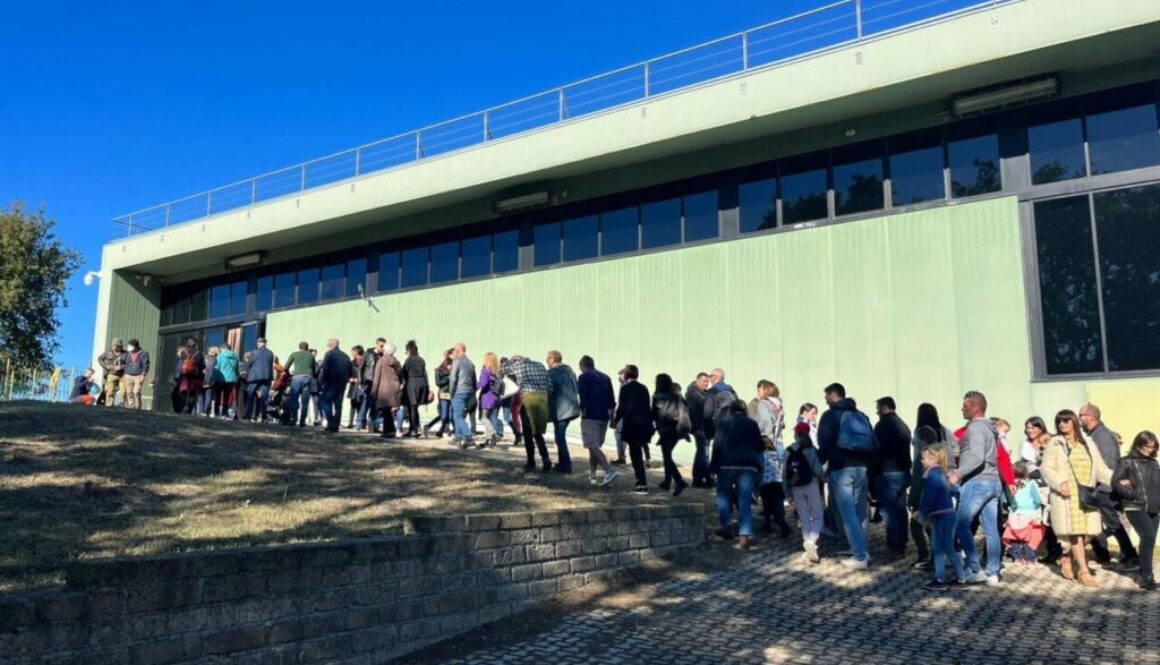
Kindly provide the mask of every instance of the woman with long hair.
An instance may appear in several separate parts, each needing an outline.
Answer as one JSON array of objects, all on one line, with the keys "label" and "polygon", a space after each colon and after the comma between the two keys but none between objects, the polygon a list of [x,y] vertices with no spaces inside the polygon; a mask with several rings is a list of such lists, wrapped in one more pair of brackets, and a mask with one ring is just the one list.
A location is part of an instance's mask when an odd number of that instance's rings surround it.
[{"label": "woman with long hair", "polygon": [[[921,403],[917,410],[914,433],[911,441],[912,453],[911,484],[907,504],[909,510],[916,511],[920,508],[923,494],[925,469],[922,459],[922,452],[925,446],[939,443],[944,446],[948,463],[953,464],[957,456],[957,445],[952,432],[942,424],[936,407],[929,403]],[[909,520],[910,533],[915,545],[917,557],[912,567],[922,570],[932,570],[934,566],[931,544],[931,525],[914,520]]]},{"label": "woman with long hair", "polygon": [[502,379],[498,357],[492,352],[486,352],[483,358],[481,372],[477,383],[479,391],[479,404],[483,411],[483,422],[485,437],[476,447],[480,448],[494,446],[500,437],[500,423],[499,414],[501,405]]},{"label": "woman with long hair", "polygon": [[[1050,443],[1051,436],[1043,419],[1038,416],[1032,416],[1025,421],[1024,431],[1025,439],[1020,448],[1020,459],[1025,463],[1029,478],[1037,483],[1043,506],[1049,506],[1050,490],[1040,470],[1044,448]],[[1063,549],[1050,523],[1050,509],[1045,509],[1041,518],[1045,530],[1044,537],[1046,553],[1042,561],[1049,564],[1055,564],[1063,554]]]},{"label": "woman with long hair", "polygon": [[1098,505],[1094,504],[1095,487],[1098,483],[1111,484],[1112,473],[1099,454],[1094,454],[1082,435],[1077,415],[1072,410],[1062,410],[1055,417],[1056,432],[1044,452],[1040,470],[1050,489],[1051,521],[1057,536],[1067,541],[1070,547],[1059,560],[1062,577],[1069,580],[1077,580],[1085,587],[1094,588],[1099,586],[1087,567],[1085,547],[1090,539],[1101,533],[1101,518]]},{"label": "woman with long hair", "polygon": [[452,355],[455,349],[448,349],[444,352],[442,361],[435,371],[435,379],[437,391],[438,407],[438,414],[423,429],[424,433],[429,433],[431,429],[436,423],[440,423],[440,429],[436,435],[441,438],[447,432],[452,430],[451,415],[450,372],[453,360]]},{"label": "woman with long hair", "polygon": [[1156,588],[1153,570],[1154,549],[1160,524],[1160,467],[1157,463],[1158,439],[1151,431],[1142,431],[1135,437],[1129,454],[1120,460],[1113,476],[1113,489],[1121,499],[1125,515],[1140,537],[1139,555],[1140,563],[1139,583],[1142,589],[1151,591]]},{"label": "woman with long hair", "polygon": [[405,348],[407,357],[402,367],[403,398],[407,413],[408,429],[402,436],[414,438],[421,436],[421,425],[419,412],[420,406],[426,404],[429,388],[425,361],[419,354],[417,344],[413,339],[406,343]]},{"label": "woman with long hair", "polygon": [[666,491],[673,490],[673,496],[679,496],[685,489],[687,485],[672,457],[672,452],[680,437],[682,414],[687,427],[688,421],[688,413],[682,395],[674,389],[674,383],[670,375],[663,373],[656,375],[651,412],[653,421],[658,437],[658,444],[661,448],[664,462],[664,480],[658,487]]}]

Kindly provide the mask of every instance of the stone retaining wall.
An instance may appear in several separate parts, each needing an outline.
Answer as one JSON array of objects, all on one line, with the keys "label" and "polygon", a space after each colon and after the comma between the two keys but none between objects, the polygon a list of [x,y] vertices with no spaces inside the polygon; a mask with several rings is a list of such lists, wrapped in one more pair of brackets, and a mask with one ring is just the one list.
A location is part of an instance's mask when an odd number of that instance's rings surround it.
[{"label": "stone retaining wall", "polygon": [[377,664],[525,609],[560,592],[576,589],[619,570],[705,541],[705,516],[701,506],[681,504],[518,514],[499,514],[410,519],[406,535],[354,541],[242,549],[174,556],[80,561],[68,567],[66,589],[0,596],[0,660],[7,665],[27,665],[75,663],[131,665],[258,663],[309,665],[314,663]]}]

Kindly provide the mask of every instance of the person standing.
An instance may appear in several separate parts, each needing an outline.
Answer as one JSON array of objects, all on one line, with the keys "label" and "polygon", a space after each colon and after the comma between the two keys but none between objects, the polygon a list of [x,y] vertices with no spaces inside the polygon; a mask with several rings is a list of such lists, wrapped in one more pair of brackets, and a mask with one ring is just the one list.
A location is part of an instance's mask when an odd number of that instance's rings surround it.
[{"label": "person standing", "polygon": [[217,367],[217,361],[220,351],[219,347],[210,347],[205,354],[204,384],[201,390],[198,408],[198,414],[208,417],[214,417],[217,403],[217,388],[221,380],[221,375]]},{"label": "person standing", "polygon": [[[1103,530],[1100,535],[1092,540],[1091,544],[1097,563],[1106,564],[1111,563],[1111,555],[1106,545],[1107,535],[1113,536],[1119,545],[1120,555],[1120,570],[1125,571],[1136,570],[1140,565],[1139,556],[1122,522],[1123,514],[1117,507],[1106,488],[1098,488],[1097,495],[1101,503],[1100,510]],[[1106,466],[1111,469],[1116,469],[1121,457],[1120,445],[1121,437],[1102,422],[1100,408],[1093,404],[1089,403],[1080,408],[1078,417],[1083,430],[1091,441]]]},{"label": "person standing", "polygon": [[812,563],[820,562],[817,545],[823,526],[823,517],[824,511],[818,479],[822,477],[824,471],[811,435],[811,428],[809,422],[797,422],[794,429],[794,440],[788,451],[784,473],[785,484],[789,487],[793,498],[793,505],[799,517],[803,539],[804,557]]},{"label": "person standing", "polygon": [[551,350],[547,356],[548,376],[550,384],[549,397],[549,414],[554,426],[554,436],[557,449],[557,462],[553,470],[567,475],[572,472],[572,462],[566,439],[567,430],[572,420],[580,416],[580,405],[577,378],[571,367],[563,363],[562,354],[557,350]]},{"label": "person standing", "polygon": [[298,346],[298,350],[290,354],[284,366],[284,371],[291,375],[289,402],[290,425],[297,423],[299,427],[305,427],[307,417],[310,386],[316,371],[315,358],[309,351],[309,344],[303,340]]},{"label": "person standing", "polygon": [[879,419],[873,430],[878,446],[873,459],[872,488],[885,524],[887,545],[892,555],[898,558],[905,557],[908,531],[907,491],[911,484],[912,461],[911,456],[912,432],[896,411],[896,403],[892,397],[886,396],[875,401]]},{"label": "person standing", "polygon": [[1078,580],[1084,587],[1095,588],[1099,586],[1087,567],[1085,546],[1089,540],[1099,535],[1102,530],[1098,501],[1094,495],[1099,482],[1110,485],[1112,472],[1104,463],[1102,458],[1083,438],[1078,417],[1072,410],[1062,410],[1055,417],[1056,433],[1044,451],[1040,471],[1051,489],[1050,503],[1052,527],[1058,537],[1065,539],[1070,545],[1059,561],[1061,574],[1067,580]]},{"label": "person standing", "polygon": [[790,530],[785,518],[785,492],[783,480],[785,453],[782,437],[784,426],[784,411],[780,400],[778,387],[772,381],[762,380],[757,383],[757,396],[750,406],[751,416],[758,424],[765,447],[761,456],[762,465],[759,492],[762,500],[763,512],[763,526],[766,533],[772,533],[774,522],[778,524],[782,539],[788,537]]},{"label": "person standing", "polygon": [[198,348],[197,342],[192,336],[178,352],[177,375],[177,389],[182,412],[186,414],[192,414],[197,410],[204,382],[205,360]]},{"label": "person standing", "polygon": [[220,348],[217,363],[221,376],[222,383],[218,388],[218,408],[221,418],[236,419],[237,386],[239,379],[240,361],[237,355],[233,352],[231,344],[223,343]]},{"label": "person standing", "polygon": [[384,341],[382,357],[375,362],[374,377],[370,393],[367,399],[372,399],[374,403],[374,411],[376,419],[381,421],[380,435],[385,439],[396,438],[394,411],[401,406],[401,383],[399,377],[401,368],[394,356],[396,349],[394,345]]},{"label": "person standing", "polygon": [[834,382],[825,388],[825,398],[829,408],[821,417],[818,428],[819,457],[827,466],[827,481],[837,517],[851,548],[852,556],[842,560],[842,564],[853,569],[864,570],[868,567],[868,467],[875,445],[873,430],[866,415],[857,410],[855,400],[847,398],[844,386]]},{"label": "person standing", "polygon": [[125,353],[124,374],[121,386],[121,398],[122,406],[138,410],[142,408],[142,389],[150,370],[150,358],[148,352],[140,348],[140,342],[136,339],[130,339]]},{"label": "person standing", "polygon": [[338,339],[332,338],[327,341],[327,349],[318,372],[318,378],[320,393],[320,406],[327,430],[332,433],[338,433],[341,420],[344,394],[352,375],[352,364],[350,358],[341,350]]},{"label": "person standing", "polygon": [[106,406],[114,407],[120,384],[125,372],[126,356],[121,338],[113,338],[110,349],[98,356],[98,363],[103,371],[102,395]]},{"label": "person standing", "polygon": [[454,349],[448,349],[444,352],[442,361],[434,371],[438,405],[438,415],[425,425],[424,431],[428,432],[436,423],[440,423],[440,429],[435,435],[441,439],[449,429],[454,432],[451,414],[451,395],[450,378]]},{"label": "person standing", "polygon": [[1153,570],[1155,545],[1160,524],[1160,467],[1157,463],[1158,440],[1151,431],[1142,431],[1135,437],[1129,454],[1121,459],[1113,475],[1112,484],[1115,492],[1121,499],[1125,514],[1140,538],[1140,568],[1139,583],[1142,589],[1151,591],[1156,589]]},{"label": "person standing", "polygon": [[[937,443],[925,446],[919,456],[924,468],[922,498],[919,508],[915,512],[916,520],[930,522],[934,557],[933,570],[934,578],[924,585],[925,589],[938,592],[948,590],[952,584],[959,588],[965,581],[965,571],[962,559],[954,549],[955,534],[957,519],[951,497],[951,487],[947,477],[949,462],[946,457],[946,447]],[[928,438],[936,438],[930,426],[923,426],[918,429]],[[950,565],[954,578],[949,581],[945,569]]]},{"label": "person standing", "polygon": [[361,372],[365,351],[364,346],[355,344],[350,350],[351,366],[351,375],[348,380],[347,397],[349,401],[348,422],[346,426],[348,430],[354,429],[355,418],[362,405],[364,398],[361,382]]},{"label": "person standing", "polygon": [[696,375],[696,379],[687,386],[685,394],[685,401],[689,414],[695,446],[695,455],[692,470],[692,486],[698,488],[708,488],[713,486],[712,480],[708,471],[709,461],[709,443],[704,430],[704,416],[705,402],[708,397],[709,377],[707,373],[701,372]]},{"label": "person standing", "polygon": [[454,443],[465,449],[474,444],[472,430],[467,421],[467,413],[474,410],[471,406],[476,388],[476,371],[474,365],[468,357],[465,343],[459,342],[454,347],[453,357],[449,380],[451,395],[451,405],[455,431]]},{"label": "person standing", "polygon": [[403,393],[404,400],[407,411],[408,429],[404,436],[410,438],[416,438],[421,436],[422,426],[420,419],[420,406],[426,404],[429,391],[429,386],[425,361],[419,354],[419,350],[414,340],[409,340],[405,346],[407,357],[402,367]]},{"label": "person standing", "polygon": [[383,356],[386,343],[385,338],[376,338],[375,344],[366,351],[360,371],[360,376],[364,399],[356,419],[356,429],[361,430],[365,428],[372,433],[378,433],[374,394],[372,389],[375,376],[375,365]]},{"label": "person standing", "polygon": [[553,469],[544,436],[549,416],[549,403],[548,396],[552,386],[545,365],[519,355],[512,355],[511,371],[520,386],[521,414],[523,434],[530,462],[526,470],[535,471],[533,446],[538,449],[542,460],[541,470],[546,473]]},{"label": "person standing", "polygon": [[715,414],[713,445],[709,470],[716,476],[716,504],[720,526],[715,533],[724,540],[731,540],[733,536],[731,528],[733,501],[738,497],[738,543],[744,549],[748,548],[753,542],[752,521],[752,495],[756,476],[760,468],[760,456],[765,447],[757,423],[747,417],[747,407],[744,401],[736,400]]},{"label": "person standing", "polygon": [[[922,450],[927,445],[938,443],[945,445],[948,463],[957,458],[957,444],[952,432],[941,423],[937,409],[932,403],[921,403],[917,409],[915,427],[911,442],[911,469],[910,488],[907,499],[907,505],[912,514],[917,512],[921,506],[926,470],[922,460]],[[921,570],[933,570],[933,553],[930,546],[933,523],[929,521],[925,522],[913,519],[909,521],[910,534],[915,544],[917,556],[911,567]]]},{"label": "person standing", "polygon": [[[1000,583],[1001,543],[998,522],[998,510],[1003,488],[998,469],[998,434],[992,421],[986,417],[987,401],[981,392],[969,390],[963,398],[962,415],[968,422],[960,447],[958,465],[950,474],[949,481],[960,488],[960,498],[957,512],[956,537],[963,550],[966,561],[967,582],[972,584],[983,583],[994,586]],[[987,565],[984,571],[974,541],[972,525],[977,519],[982,526],[987,549]]]},{"label": "person standing", "polygon": [[613,426],[622,425],[622,437],[627,446],[636,480],[636,484],[633,491],[638,494],[647,494],[648,490],[644,455],[643,450],[648,444],[653,434],[653,419],[649,393],[646,387],[639,382],[639,369],[634,365],[626,365],[624,369],[625,383],[621,386],[614,418]]},{"label": "person standing", "polygon": [[491,446],[495,446],[500,437],[500,420],[499,415],[503,390],[503,380],[500,373],[499,360],[494,352],[485,352],[482,363],[483,367],[478,380],[479,396],[478,400],[482,410],[485,439],[477,446],[482,449]]},{"label": "person standing", "polygon": [[606,486],[615,480],[618,474],[610,465],[603,451],[606,434],[616,406],[613,389],[610,378],[596,369],[593,359],[585,354],[579,361],[581,372],[578,382],[578,394],[581,412],[581,436],[583,444],[588,451],[590,469],[589,480],[592,485],[597,483],[596,472],[598,468],[604,472],[602,486]]},{"label": "person standing", "polygon": [[263,336],[256,339],[256,348],[248,352],[249,359],[245,364],[246,390],[246,410],[245,419],[265,423],[269,422],[268,412],[269,390],[274,377],[274,353],[266,347],[266,340]]},{"label": "person standing", "polygon": [[682,436],[687,437],[691,428],[688,410],[678,388],[668,374],[663,373],[656,376],[652,405],[652,418],[658,437],[658,444],[662,452],[664,468],[664,480],[658,487],[666,492],[672,489],[674,497],[679,496],[685,489],[687,485],[673,459],[672,452]]}]

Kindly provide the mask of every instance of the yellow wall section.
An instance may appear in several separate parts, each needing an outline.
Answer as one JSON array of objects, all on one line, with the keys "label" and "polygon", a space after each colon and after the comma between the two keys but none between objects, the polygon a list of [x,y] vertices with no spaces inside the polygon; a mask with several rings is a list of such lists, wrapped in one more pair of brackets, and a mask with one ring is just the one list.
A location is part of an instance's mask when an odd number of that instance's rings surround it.
[{"label": "yellow wall section", "polygon": [[[961,395],[970,388],[986,392],[993,413],[1011,420],[1017,429],[1032,412],[1050,418],[1058,408],[1078,408],[1088,396],[1081,382],[1032,384],[1028,325],[1016,199],[1000,199],[736,240],[728,242],[377,297],[378,314],[361,300],[271,314],[266,328],[271,347],[283,356],[302,339],[320,347],[329,336],[338,336],[345,348],[383,335],[401,348],[407,339],[416,339],[431,368],[437,363],[442,349],[463,340],[477,363],[485,351],[543,358],[549,349],[560,349],[570,365],[587,353],[609,374],[627,362],[637,364],[650,387],[657,372],[668,372],[684,386],[698,372],[720,366],[744,398],[751,398],[758,378],[777,382],[792,414],[803,401],[823,402],[822,387],[840,380],[869,412],[876,397],[893,395],[908,422],[922,400],[936,403],[948,424],[958,423]],[[1122,413],[1110,405],[1122,395],[1091,389],[1104,400],[1109,422],[1126,432],[1129,420],[1112,421]],[[1150,399],[1160,404],[1160,382],[1154,382]]]}]

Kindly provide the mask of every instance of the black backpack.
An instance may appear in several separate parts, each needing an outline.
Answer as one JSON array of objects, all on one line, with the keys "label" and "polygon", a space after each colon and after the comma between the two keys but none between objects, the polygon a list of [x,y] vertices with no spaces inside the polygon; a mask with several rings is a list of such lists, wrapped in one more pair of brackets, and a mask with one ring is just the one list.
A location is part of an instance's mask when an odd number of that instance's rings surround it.
[{"label": "black backpack", "polygon": [[789,484],[794,487],[799,487],[806,486],[815,481],[814,473],[807,458],[804,454],[804,448],[794,447],[790,449],[786,462],[784,476]]}]

